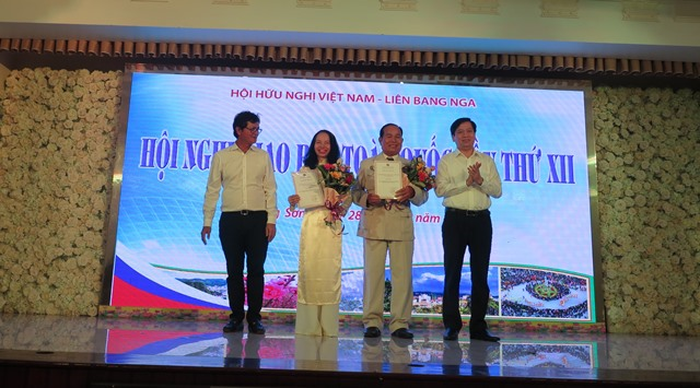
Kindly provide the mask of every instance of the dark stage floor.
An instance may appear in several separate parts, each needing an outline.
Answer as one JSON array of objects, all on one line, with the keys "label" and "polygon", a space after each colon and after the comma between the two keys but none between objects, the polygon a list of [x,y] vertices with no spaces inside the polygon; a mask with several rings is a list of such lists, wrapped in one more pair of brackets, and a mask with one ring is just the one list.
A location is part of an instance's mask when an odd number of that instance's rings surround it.
[{"label": "dark stage floor", "polygon": [[[79,318],[25,315],[0,315],[0,386],[23,385],[30,377],[20,377],[14,370],[27,372],[27,365],[91,368],[104,368],[113,374],[94,374],[75,380],[75,385],[119,387],[114,370],[142,367],[152,371],[186,370],[193,374],[205,370],[209,376],[220,371],[229,375],[215,381],[220,386],[319,386],[312,381],[315,375],[324,385],[337,380],[336,388],[355,377],[364,376],[356,383],[367,386],[407,386],[432,382],[469,384],[469,379],[506,386],[561,384],[556,385],[580,386],[604,383],[615,385],[700,385],[700,338],[601,334],[569,334],[549,332],[494,332],[503,339],[497,344],[469,340],[465,335],[458,341],[443,341],[440,329],[415,329],[416,340],[395,340],[386,330],[382,338],[365,339],[359,326],[341,328],[340,338],[294,336],[293,325],[268,324],[266,336],[249,335],[246,330],[242,333],[222,334],[223,321],[182,321]],[[181,386],[210,386],[211,380],[182,379]],[[161,386],[155,378],[146,385],[133,375],[127,386]],[[276,374],[282,380],[246,379],[241,376],[267,376]],[[305,377],[301,381],[293,379],[294,373]],[[52,386],[50,378],[44,385]],[[33,385],[41,386],[43,379]]]}]

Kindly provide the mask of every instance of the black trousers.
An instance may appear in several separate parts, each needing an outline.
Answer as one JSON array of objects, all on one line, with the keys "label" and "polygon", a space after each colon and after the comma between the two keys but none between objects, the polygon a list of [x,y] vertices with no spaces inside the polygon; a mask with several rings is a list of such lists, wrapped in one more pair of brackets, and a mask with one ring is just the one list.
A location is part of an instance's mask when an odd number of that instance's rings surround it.
[{"label": "black trousers", "polygon": [[[223,212],[219,222],[219,236],[226,261],[228,298],[231,311],[230,318],[241,321],[245,318],[250,323],[261,319],[260,312],[262,307],[264,286],[264,263],[267,255],[268,243],[265,233],[267,221],[267,211],[252,211],[250,212]],[[244,308],[247,285],[248,312],[247,317]],[[247,281],[244,285],[244,265],[247,266]]]},{"label": "black trousers", "polygon": [[445,328],[462,329],[462,321],[459,309],[459,291],[465,252],[468,246],[470,256],[469,261],[472,287],[471,292],[471,305],[470,332],[477,333],[487,329],[485,318],[490,292],[487,281],[492,241],[492,224],[489,210],[475,214],[464,211],[455,211],[447,208],[442,226],[442,235],[444,254],[444,267],[445,277],[443,299],[443,321]]},{"label": "black trousers", "polygon": [[227,346],[226,355],[224,359],[224,366],[227,367],[252,368],[260,368],[260,360],[259,352],[261,341],[265,338],[264,336],[252,335],[246,338],[244,346],[243,332],[235,332],[231,333],[225,333],[224,336],[227,341]]}]

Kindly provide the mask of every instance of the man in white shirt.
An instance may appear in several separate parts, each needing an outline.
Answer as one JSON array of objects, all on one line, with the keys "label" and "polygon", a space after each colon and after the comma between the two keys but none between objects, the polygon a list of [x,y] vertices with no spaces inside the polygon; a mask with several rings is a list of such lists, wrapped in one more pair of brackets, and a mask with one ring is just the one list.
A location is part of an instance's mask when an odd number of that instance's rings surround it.
[{"label": "man in white shirt", "polygon": [[[276,184],[271,159],[268,153],[256,147],[257,137],[262,130],[259,125],[261,119],[255,114],[244,110],[235,116],[233,124],[234,135],[237,139],[234,144],[214,154],[211,163],[203,207],[204,219],[201,238],[205,245],[210,237],[212,223],[220,193],[223,189],[219,227],[219,236],[226,260],[228,296],[231,312],[229,321],[223,328],[223,332],[239,332],[243,330],[244,318],[248,323],[250,334],[265,334],[265,329],[261,322],[260,311],[262,307],[264,284],[264,263],[266,259],[268,244],[275,238],[277,210],[276,199]],[[244,275],[244,263],[247,267],[247,285],[248,307],[247,316],[244,308],[245,296]]]},{"label": "man in white shirt", "polygon": [[490,156],[475,149],[476,125],[470,118],[460,118],[453,122],[450,129],[452,138],[458,149],[440,158],[436,180],[436,195],[443,198],[443,204],[446,209],[442,229],[445,280],[443,298],[443,321],[445,328],[443,339],[448,340],[457,340],[462,323],[459,307],[459,288],[465,252],[468,245],[470,256],[469,262],[471,274],[471,315],[469,325],[471,339],[496,342],[501,339],[490,334],[485,320],[490,292],[487,282],[493,232],[490,214],[491,198],[499,198],[502,194],[502,183],[494,162]]}]

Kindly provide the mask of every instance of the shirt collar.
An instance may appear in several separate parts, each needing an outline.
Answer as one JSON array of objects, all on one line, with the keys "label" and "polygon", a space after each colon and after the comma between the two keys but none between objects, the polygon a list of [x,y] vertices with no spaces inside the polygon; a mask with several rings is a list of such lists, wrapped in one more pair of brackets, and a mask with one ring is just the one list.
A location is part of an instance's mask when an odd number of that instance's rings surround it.
[{"label": "shirt collar", "polygon": [[479,157],[481,154],[476,148],[473,153],[470,157],[466,157],[459,149],[455,149],[455,151],[453,151],[456,155],[458,157],[463,157],[468,159],[474,157]]},{"label": "shirt collar", "polygon": [[[255,144],[252,144],[249,149],[248,151],[256,152],[260,149],[258,148],[257,148]],[[234,142],[232,149],[238,151],[242,151],[236,142],[235,144]]]}]

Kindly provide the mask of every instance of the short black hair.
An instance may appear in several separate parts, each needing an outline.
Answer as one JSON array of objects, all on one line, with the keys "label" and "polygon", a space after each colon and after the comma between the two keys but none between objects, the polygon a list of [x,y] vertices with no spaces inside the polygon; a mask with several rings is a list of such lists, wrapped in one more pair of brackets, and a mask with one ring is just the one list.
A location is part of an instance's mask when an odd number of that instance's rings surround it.
[{"label": "short black hair", "polygon": [[400,131],[400,132],[403,137],[403,130],[399,125],[392,123],[387,123],[381,127],[379,135],[380,138],[383,137],[384,132],[385,128],[390,127],[388,126],[393,126],[397,127]]},{"label": "short black hair", "polygon": [[468,122],[472,124],[474,131],[475,134],[477,130],[477,124],[472,120],[470,118],[462,117],[463,118],[459,118],[453,122],[450,128],[451,134],[453,136],[454,136],[457,128],[462,124],[466,122]]},{"label": "short black hair", "polygon": [[238,135],[236,132],[236,128],[245,128],[249,122],[254,123],[260,123],[260,119],[258,115],[249,111],[242,111],[236,115],[232,124],[234,136],[238,139]]}]

